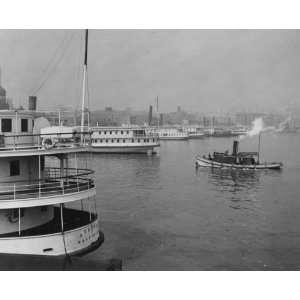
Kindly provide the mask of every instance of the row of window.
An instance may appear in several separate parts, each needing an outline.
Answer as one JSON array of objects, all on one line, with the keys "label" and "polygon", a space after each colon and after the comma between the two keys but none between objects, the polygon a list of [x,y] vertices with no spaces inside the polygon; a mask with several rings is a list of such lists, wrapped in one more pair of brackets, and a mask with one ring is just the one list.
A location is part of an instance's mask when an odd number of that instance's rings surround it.
[{"label": "row of window", "polygon": [[[110,134],[110,135],[114,133],[114,134],[118,134],[118,133],[122,134],[122,135],[126,133],[127,134],[129,134],[129,131],[103,131],[103,133],[104,135],[109,134]],[[99,131],[100,136],[102,133],[102,131]]]},{"label": "row of window", "polygon": [[[11,219],[15,220],[19,218],[19,209],[12,209],[10,217],[11,217]],[[41,212],[46,212],[48,210],[48,206],[41,206],[40,208]],[[20,217],[23,218],[25,214],[25,208],[21,208],[20,211]]]},{"label": "row of window", "polygon": [[132,142],[132,143],[136,142],[140,143],[141,142],[154,142],[154,139],[123,139],[105,139],[92,139],[92,142],[95,143],[112,143],[116,142],[117,143],[125,143]]},{"label": "row of window", "polygon": [[[101,135],[103,133],[104,135],[108,134],[113,135],[111,134],[116,134],[116,135],[120,133],[121,135],[126,134],[128,135],[130,132],[129,130],[125,131],[121,130],[116,130],[118,131],[101,131],[97,132]],[[145,134],[145,131],[143,130],[133,130],[133,133],[143,135]]]},{"label": "row of window", "polygon": [[[2,118],[1,121],[1,130],[4,134],[5,131],[7,133],[12,132],[12,119],[10,118]],[[29,120],[27,119],[21,119],[21,132],[28,132],[29,128],[28,123]]]}]

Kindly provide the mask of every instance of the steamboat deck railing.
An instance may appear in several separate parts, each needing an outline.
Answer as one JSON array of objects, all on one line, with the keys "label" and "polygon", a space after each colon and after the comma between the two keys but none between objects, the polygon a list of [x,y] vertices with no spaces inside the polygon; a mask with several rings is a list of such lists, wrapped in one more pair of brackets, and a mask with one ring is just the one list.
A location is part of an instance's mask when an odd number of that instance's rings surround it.
[{"label": "steamboat deck railing", "polygon": [[64,169],[56,168],[46,168],[44,171],[44,176],[40,179],[28,181],[17,181],[12,184],[4,183],[0,183],[0,204],[2,200],[15,200],[38,199],[71,194],[90,190],[95,188],[95,184],[93,176],[94,171],[87,169],[65,168]]}]

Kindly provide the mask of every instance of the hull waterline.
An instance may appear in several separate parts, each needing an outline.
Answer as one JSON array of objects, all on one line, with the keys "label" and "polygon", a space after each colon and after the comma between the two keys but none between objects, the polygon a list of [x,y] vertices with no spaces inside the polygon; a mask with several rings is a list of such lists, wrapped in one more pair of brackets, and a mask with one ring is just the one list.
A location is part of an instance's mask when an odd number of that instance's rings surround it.
[{"label": "hull waterline", "polygon": [[215,161],[209,160],[202,158],[197,158],[196,161],[196,167],[206,167],[224,169],[248,170],[268,170],[266,169],[273,170],[280,170],[282,167],[282,163],[266,163],[262,164],[246,165],[232,164],[224,163],[220,163]]}]

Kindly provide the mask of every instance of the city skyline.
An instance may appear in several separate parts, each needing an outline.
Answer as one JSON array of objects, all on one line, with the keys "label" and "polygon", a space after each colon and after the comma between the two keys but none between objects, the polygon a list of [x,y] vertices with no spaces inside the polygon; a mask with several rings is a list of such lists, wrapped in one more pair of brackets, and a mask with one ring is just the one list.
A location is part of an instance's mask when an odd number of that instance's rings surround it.
[{"label": "city skyline", "polygon": [[[300,66],[298,56],[300,45],[299,30],[122,30],[91,30],[89,49],[89,102],[91,110],[98,110],[108,106],[120,109],[131,107],[136,110],[147,110],[150,104],[155,106],[155,97],[159,96],[160,112],[176,111],[178,105],[187,111],[226,113],[232,111],[280,111],[298,104],[300,97],[297,80],[300,74]],[[72,108],[80,108],[83,49],[82,40],[83,30],[0,30],[0,41],[3,46],[0,50],[0,64],[2,71],[2,85],[6,88],[8,97],[13,99],[16,105],[26,105],[28,95],[37,94],[40,108],[63,104],[67,98]]]}]

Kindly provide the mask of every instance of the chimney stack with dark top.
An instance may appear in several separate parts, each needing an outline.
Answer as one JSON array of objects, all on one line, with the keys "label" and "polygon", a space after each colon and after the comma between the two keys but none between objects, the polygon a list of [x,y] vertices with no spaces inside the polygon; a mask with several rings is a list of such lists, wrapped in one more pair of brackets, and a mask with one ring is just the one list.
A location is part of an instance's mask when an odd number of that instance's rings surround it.
[{"label": "chimney stack with dark top", "polygon": [[37,97],[35,96],[29,96],[28,109],[31,111],[36,111],[37,107]]},{"label": "chimney stack with dark top", "polygon": [[148,125],[151,126],[152,122],[152,105],[150,105],[149,108],[148,121]]},{"label": "chimney stack with dark top", "polygon": [[238,141],[234,141],[233,144],[233,150],[232,154],[233,156],[237,156],[238,152],[239,141],[238,143]]}]

